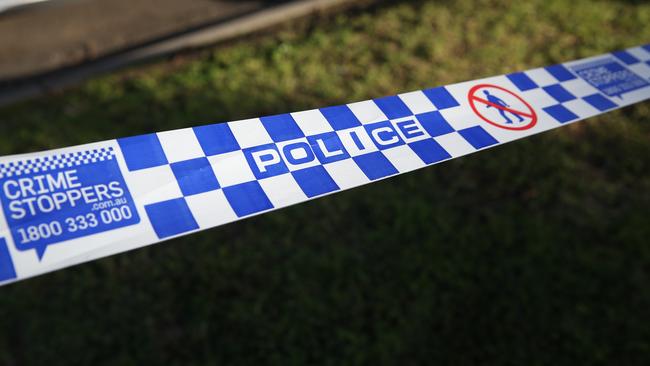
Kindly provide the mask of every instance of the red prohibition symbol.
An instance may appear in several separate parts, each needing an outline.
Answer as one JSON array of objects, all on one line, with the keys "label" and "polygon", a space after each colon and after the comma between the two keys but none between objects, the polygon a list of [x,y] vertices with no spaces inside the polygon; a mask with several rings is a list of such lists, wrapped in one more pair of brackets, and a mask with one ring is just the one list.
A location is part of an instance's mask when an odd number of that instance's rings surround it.
[{"label": "red prohibition symbol", "polygon": [[[471,88],[468,93],[468,101],[474,113],[486,122],[503,129],[519,131],[529,129],[535,126],[537,122],[537,114],[530,104],[518,95],[502,87],[491,84],[478,84]],[[489,118],[479,110],[479,106],[484,110],[492,107],[496,109],[505,121],[499,121]],[[504,95],[503,93],[513,97],[517,100],[522,103],[525,108],[519,107],[520,108],[511,107],[497,95]],[[480,91],[484,91],[485,97],[476,94]]]}]

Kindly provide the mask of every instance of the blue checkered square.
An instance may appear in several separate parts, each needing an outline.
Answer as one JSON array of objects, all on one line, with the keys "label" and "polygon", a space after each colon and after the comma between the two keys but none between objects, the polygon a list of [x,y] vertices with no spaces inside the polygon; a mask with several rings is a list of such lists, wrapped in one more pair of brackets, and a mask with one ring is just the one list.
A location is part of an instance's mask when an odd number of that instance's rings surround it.
[{"label": "blue checkered square", "polygon": [[287,173],[288,169],[275,144],[267,144],[244,149],[243,150],[244,155],[256,178],[258,179],[262,179],[282,174]]},{"label": "blue checkered square", "polygon": [[238,217],[241,217],[253,214],[259,212],[271,209],[274,207],[260,185],[257,181],[252,181],[223,188],[224,195]]},{"label": "blue checkered square", "polygon": [[426,139],[414,142],[408,144],[411,149],[418,155],[423,162],[427,164],[431,164],[439,161],[451,158],[451,155],[439,144],[435,140],[431,139]]},{"label": "blue checkered square", "polygon": [[499,142],[480,126],[475,126],[469,128],[463,129],[458,131],[459,134],[475,148],[479,149],[493,145]]},{"label": "blue checkered square", "polygon": [[617,107],[615,103],[600,94],[594,94],[582,98],[591,105],[596,108],[600,111],[605,111]]},{"label": "blue checkered square", "polygon": [[360,126],[361,124],[357,117],[354,114],[347,105],[343,105],[339,106],[336,106],[321,108],[320,111],[335,131],[336,130],[340,130]]},{"label": "blue checkered square", "polygon": [[177,198],[144,206],[156,234],[161,239],[198,229],[200,229],[191,211],[184,198]]},{"label": "blue checkered square", "polygon": [[13,279],[17,277],[13,263],[5,238],[0,238],[0,282],[9,280]]},{"label": "blue checkered square", "polygon": [[237,141],[227,123],[222,123],[220,124],[216,124],[194,127],[193,130],[205,155],[210,156],[235,151],[241,149]]},{"label": "blue checkered square", "polygon": [[433,137],[443,135],[449,133],[454,132],[453,128],[444,118],[441,113],[437,111],[432,111],[434,112],[430,112],[416,115],[416,117],[420,123],[430,136]]},{"label": "blue checkered square", "polygon": [[568,91],[560,84],[553,84],[542,88],[552,97],[556,100],[561,103],[576,99],[576,97]]},{"label": "blue checkered square", "polygon": [[291,165],[298,165],[308,163],[314,160],[315,156],[310,146],[307,142],[301,141],[297,141],[299,142],[290,143],[282,147],[282,152],[287,162]]},{"label": "blue checkered square", "polygon": [[553,65],[543,68],[548,72],[555,78],[559,81],[562,82],[570,80],[576,79],[576,76],[564,66],[560,64],[555,64],[557,65]]},{"label": "blue checkered square", "polygon": [[215,175],[207,158],[203,157],[174,163],[171,164],[171,168],[176,178],[182,193],[186,196],[205,192],[215,190],[220,188],[219,184]]},{"label": "blue checkered square", "polygon": [[159,140],[156,134],[147,134],[138,136],[116,139],[121,149],[128,168],[131,171],[154,167],[164,165],[166,165],[168,162]]},{"label": "blue checkered square", "polygon": [[543,110],[556,120],[561,123],[565,123],[579,118],[578,116],[562,105],[558,104],[559,105],[555,105],[543,108]]},{"label": "blue checkered square", "polygon": [[274,142],[280,142],[294,139],[304,137],[304,134],[290,114],[283,114],[279,115],[265,117],[261,117],[260,120]]},{"label": "blue checkered square", "polygon": [[370,180],[374,180],[399,173],[397,170],[392,164],[380,151],[358,156],[353,158],[355,162],[363,172]]},{"label": "blue checkered square", "polygon": [[519,90],[524,91],[532,89],[538,88],[538,85],[529,77],[523,72],[518,72],[506,75],[507,77]]},{"label": "blue checkered square", "polygon": [[425,132],[423,131],[421,127],[415,119],[416,118],[410,118],[398,122],[394,122],[395,126],[402,134],[406,140],[409,140],[423,136],[426,136]]},{"label": "blue checkered square", "polygon": [[422,91],[427,97],[434,105],[438,110],[455,107],[460,105],[456,100],[449,92],[445,87],[437,87],[435,88],[426,89]]},{"label": "blue checkered square", "polygon": [[382,150],[405,144],[404,142],[397,132],[395,130],[392,125],[389,121],[384,121],[375,123],[364,125],[365,130],[379,149]]},{"label": "blue checkered square", "polygon": [[322,133],[324,134],[308,136],[307,139],[319,161],[323,164],[326,164],[349,158],[350,156],[339,137],[335,132]]},{"label": "blue checkered square", "polygon": [[340,189],[322,165],[315,166],[291,172],[294,178],[302,190],[308,197],[312,197],[335,191]]},{"label": "blue checkered square", "polygon": [[617,58],[625,63],[625,64],[630,65],[635,64],[640,62],[641,61],[634,56],[626,51],[617,51],[611,53]]},{"label": "blue checkered square", "polygon": [[397,96],[389,96],[375,99],[373,100],[382,111],[389,119],[394,119],[409,116],[414,114],[411,111],[401,99]]}]

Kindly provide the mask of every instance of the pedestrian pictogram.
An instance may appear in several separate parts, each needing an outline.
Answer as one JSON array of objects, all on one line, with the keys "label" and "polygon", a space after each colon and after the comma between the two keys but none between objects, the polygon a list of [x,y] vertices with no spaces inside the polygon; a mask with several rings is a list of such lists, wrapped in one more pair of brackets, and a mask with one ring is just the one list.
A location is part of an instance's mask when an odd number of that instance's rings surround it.
[{"label": "pedestrian pictogram", "polygon": [[480,118],[494,126],[510,130],[524,130],[532,128],[537,122],[537,115],[533,108],[520,96],[500,86],[489,84],[480,84],[471,88],[468,94],[468,100],[472,109]]}]

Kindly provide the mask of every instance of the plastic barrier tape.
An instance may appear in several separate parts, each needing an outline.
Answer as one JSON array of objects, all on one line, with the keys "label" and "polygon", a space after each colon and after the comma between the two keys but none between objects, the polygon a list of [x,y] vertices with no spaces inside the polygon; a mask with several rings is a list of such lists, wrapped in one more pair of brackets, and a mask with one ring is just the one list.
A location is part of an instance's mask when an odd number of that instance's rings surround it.
[{"label": "plastic barrier tape", "polygon": [[149,134],[44,152],[0,157],[0,283],[7,283],[223,224],[437,163],[554,128],[648,99],[650,95],[650,44],[586,59],[499,76],[343,105],[293,113]]}]

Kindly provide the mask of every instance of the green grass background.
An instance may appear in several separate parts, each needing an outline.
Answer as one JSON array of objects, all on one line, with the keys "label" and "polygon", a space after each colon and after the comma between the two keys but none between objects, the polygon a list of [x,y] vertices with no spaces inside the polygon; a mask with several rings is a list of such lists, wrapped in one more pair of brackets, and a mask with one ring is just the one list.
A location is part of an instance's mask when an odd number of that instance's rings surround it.
[{"label": "green grass background", "polygon": [[[567,127],[392,179],[158,245],[67,269],[0,289],[0,365],[179,365],[254,364],[294,365],[499,364],[528,365],[650,365],[650,105],[646,102]],[[291,23],[266,34],[193,54],[140,66],[89,81],[76,89],[0,109],[0,154],[23,153],[143,133],[331,105],[541,66],[650,42],[650,4],[634,1],[540,0],[528,1],[392,1],[363,12],[350,12]]]}]

